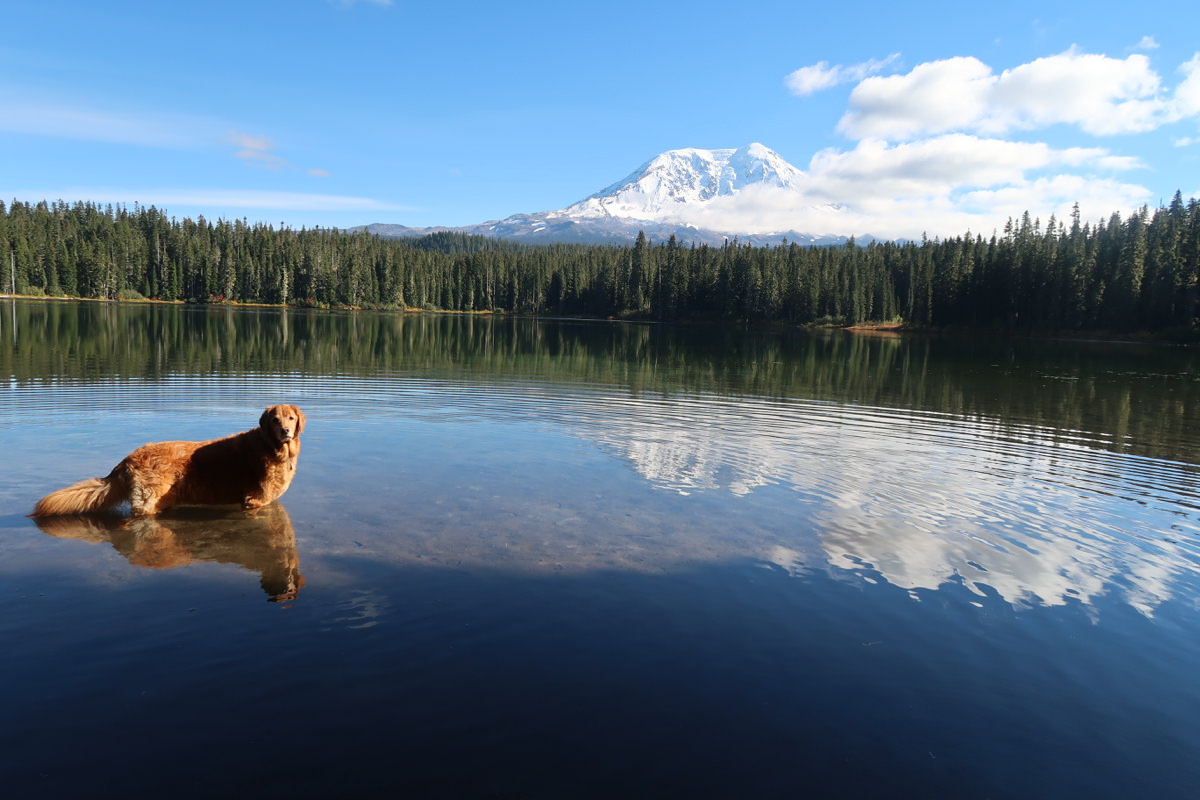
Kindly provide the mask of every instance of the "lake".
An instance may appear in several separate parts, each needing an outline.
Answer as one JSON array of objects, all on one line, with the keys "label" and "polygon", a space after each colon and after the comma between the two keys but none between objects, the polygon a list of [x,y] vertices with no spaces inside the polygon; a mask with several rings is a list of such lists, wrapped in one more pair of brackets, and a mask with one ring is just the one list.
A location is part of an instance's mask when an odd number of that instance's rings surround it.
[{"label": "lake", "polygon": [[[949,336],[907,336],[386,313],[0,300],[0,647],[0,785],[7,797],[743,797],[1192,798],[1200,769],[1200,351],[1149,345]],[[294,402],[308,414],[297,478],[283,499],[257,515],[232,508],[180,508],[154,521],[102,515],[33,520],[25,516],[44,493],[102,474],[145,441],[215,438],[253,427],[266,405]]]}]

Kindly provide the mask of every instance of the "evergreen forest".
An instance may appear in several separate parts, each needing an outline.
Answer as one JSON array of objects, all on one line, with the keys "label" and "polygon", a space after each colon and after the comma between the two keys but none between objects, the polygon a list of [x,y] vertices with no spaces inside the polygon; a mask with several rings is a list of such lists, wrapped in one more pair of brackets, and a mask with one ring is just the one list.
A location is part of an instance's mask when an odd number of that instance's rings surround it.
[{"label": "evergreen forest", "polygon": [[444,232],[416,239],[388,239],[361,230],[295,229],[239,220],[174,219],[153,206],[0,202],[0,254],[6,254],[0,289],[23,295],[241,303],[632,318],[663,321],[718,320],[847,325],[875,323],[1043,331],[1149,332],[1185,336],[1197,333],[1200,286],[1200,201],[1176,194],[1168,206],[1086,223],[1076,209],[1069,220],[1010,219],[1002,231],[941,239],[809,247],[793,243],[755,247],[732,240],[720,247],[676,241],[650,243],[643,234],[625,246],[569,244],[529,245]]}]

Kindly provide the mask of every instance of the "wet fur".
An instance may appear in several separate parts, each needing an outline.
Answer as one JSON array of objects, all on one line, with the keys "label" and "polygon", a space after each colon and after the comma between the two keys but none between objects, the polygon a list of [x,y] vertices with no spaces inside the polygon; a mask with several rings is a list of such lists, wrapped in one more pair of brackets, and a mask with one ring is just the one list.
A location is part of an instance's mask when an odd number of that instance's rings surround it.
[{"label": "wet fur", "polygon": [[130,453],[104,478],[91,478],[45,496],[37,504],[31,516],[42,517],[99,511],[129,501],[133,516],[153,516],[180,504],[238,504],[247,509],[257,508],[276,500],[287,490],[295,474],[305,416],[294,405],[277,405],[266,409],[260,417],[259,427],[221,439],[199,442],[174,441],[148,444]]}]

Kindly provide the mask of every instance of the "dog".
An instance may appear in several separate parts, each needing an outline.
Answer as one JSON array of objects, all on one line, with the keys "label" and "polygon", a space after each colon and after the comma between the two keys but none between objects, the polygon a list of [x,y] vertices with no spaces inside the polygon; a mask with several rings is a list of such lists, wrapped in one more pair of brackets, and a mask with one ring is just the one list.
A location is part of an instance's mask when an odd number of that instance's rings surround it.
[{"label": "dog", "polygon": [[221,439],[199,442],[173,441],[147,444],[130,453],[104,478],[91,478],[41,498],[30,517],[43,517],[101,511],[129,501],[133,517],[153,517],[179,504],[219,505],[239,504],[245,509],[256,509],[278,499],[289,487],[295,475],[305,415],[294,405],[275,405],[264,410],[256,428]]}]

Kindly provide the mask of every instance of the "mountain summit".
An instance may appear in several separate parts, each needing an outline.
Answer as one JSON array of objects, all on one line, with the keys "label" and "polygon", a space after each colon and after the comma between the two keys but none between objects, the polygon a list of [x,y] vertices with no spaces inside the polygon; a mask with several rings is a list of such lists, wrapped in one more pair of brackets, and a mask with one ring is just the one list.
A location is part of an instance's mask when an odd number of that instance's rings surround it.
[{"label": "mountain summit", "polygon": [[680,212],[682,207],[706,203],[718,197],[731,197],[751,186],[762,186],[799,191],[803,174],[772,150],[760,144],[755,143],[739,149],[705,150],[692,148],[668,151],[656,157],[622,180],[557,213],[580,218],[613,216],[657,221]]},{"label": "mountain summit", "polygon": [[803,191],[805,174],[766,146],[754,143],[741,148],[710,150],[691,148],[667,151],[650,160],[627,177],[563,209],[532,214],[517,214],[504,219],[458,228],[413,228],[376,224],[367,229],[384,236],[414,236],[444,230],[537,243],[560,242],[627,243],[643,230],[651,240],[664,241],[673,234],[681,243],[716,244],[735,238],[749,244],[777,244],[784,240],[805,244],[829,244],[843,242],[845,237],[773,227],[766,220],[787,218],[789,209],[804,209],[806,219],[833,219],[844,212],[840,205],[806,206]]}]

